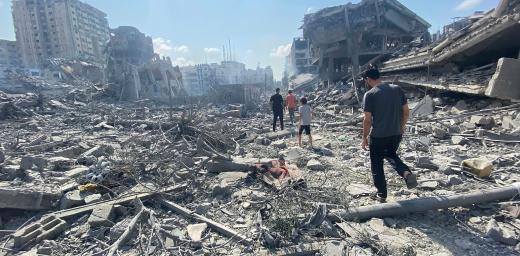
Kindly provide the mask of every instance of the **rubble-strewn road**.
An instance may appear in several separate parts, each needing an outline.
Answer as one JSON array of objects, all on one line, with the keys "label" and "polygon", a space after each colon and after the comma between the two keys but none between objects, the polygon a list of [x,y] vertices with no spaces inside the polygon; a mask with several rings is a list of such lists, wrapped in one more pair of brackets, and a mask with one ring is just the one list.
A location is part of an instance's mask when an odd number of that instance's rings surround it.
[{"label": "rubble-strewn road", "polygon": [[[305,255],[317,253],[324,255],[427,255],[514,255],[520,253],[518,242],[520,227],[518,198],[464,208],[460,207],[358,222],[334,221],[326,215],[360,206],[378,204],[369,196],[373,191],[368,154],[360,149],[360,113],[351,107],[345,89],[315,91],[312,97],[317,119],[314,125],[315,148],[299,148],[291,126],[283,132],[270,133],[271,117],[266,111],[245,113],[235,106],[217,106],[209,105],[177,108],[170,114],[170,109],[147,103],[119,105],[60,97],[45,102],[43,110],[34,99],[31,105],[18,104],[37,97],[29,95],[16,96],[1,94],[1,101],[14,103],[10,109],[2,108],[6,120],[1,121],[0,181],[0,254],[13,255],[26,251],[46,255],[249,255]],[[419,187],[410,191],[391,169],[386,172],[391,195],[390,202],[415,198],[442,197],[507,186],[519,181],[520,153],[520,113],[518,105],[481,98],[467,98],[457,95],[430,98],[409,92],[410,102],[417,116],[411,120],[401,147],[401,155],[419,175]],[[256,163],[277,166],[280,155],[284,157],[291,178],[280,181],[261,171]],[[467,159],[469,167],[461,168],[461,163]]]}]

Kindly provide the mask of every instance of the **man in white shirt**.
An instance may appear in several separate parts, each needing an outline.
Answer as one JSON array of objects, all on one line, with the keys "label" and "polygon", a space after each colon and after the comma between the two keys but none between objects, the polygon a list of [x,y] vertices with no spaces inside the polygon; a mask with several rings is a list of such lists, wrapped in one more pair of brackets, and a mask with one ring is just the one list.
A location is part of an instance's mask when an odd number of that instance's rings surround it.
[{"label": "man in white shirt", "polygon": [[299,108],[299,112],[300,116],[299,119],[299,123],[298,142],[300,147],[302,146],[302,142],[301,137],[303,132],[305,131],[305,132],[309,137],[309,141],[311,148],[313,147],[312,142],[311,128],[312,114],[312,108],[307,104],[307,100],[304,96],[300,101],[301,105]]}]

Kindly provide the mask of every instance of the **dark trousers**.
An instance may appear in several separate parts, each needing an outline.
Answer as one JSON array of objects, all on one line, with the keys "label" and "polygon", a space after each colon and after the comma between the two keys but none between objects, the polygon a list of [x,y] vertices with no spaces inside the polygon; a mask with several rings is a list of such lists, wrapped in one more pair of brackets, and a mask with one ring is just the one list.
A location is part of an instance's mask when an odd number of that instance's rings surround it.
[{"label": "dark trousers", "polygon": [[280,120],[281,130],[284,130],[283,115],[283,110],[279,111],[273,111],[273,131],[276,131],[276,127],[277,119],[279,119]]},{"label": "dark trousers", "polygon": [[399,135],[395,136],[381,138],[377,138],[371,137],[369,145],[370,150],[371,168],[373,179],[374,184],[377,189],[377,192],[380,197],[385,198],[387,197],[387,186],[384,171],[384,158],[389,162],[393,169],[395,169],[400,176],[403,177],[405,172],[410,170],[408,166],[400,159],[397,153],[402,137],[403,136]]}]

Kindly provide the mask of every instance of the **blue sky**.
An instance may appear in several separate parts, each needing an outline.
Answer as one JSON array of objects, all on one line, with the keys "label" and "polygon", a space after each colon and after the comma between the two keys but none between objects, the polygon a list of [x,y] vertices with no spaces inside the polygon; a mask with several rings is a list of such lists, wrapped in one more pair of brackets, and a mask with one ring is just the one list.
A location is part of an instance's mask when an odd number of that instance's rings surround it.
[{"label": "blue sky", "polygon": [[[88,3],[107,13],[110,26],[115,27],[125,25],[135,26],[146,34],[152,36],[156,45],[156,51],[162,54],[171,56],[176,63],[182,65],[207,62],[222,61],[222,47],[230,39],[235,52],[236,59],[245,63],[249,68],[254,68],[259,64],[263,66],[269,65],[273,67],[276,79],[280,79],[283,69],[286,55],[293,37],[301,35],[300,27],[305,13],[315,11],[325,7],[343,4],[348,0],[83,0]],[[435,31],[451,21],[455,17],[466,16],[477,10],[487,11],[497,6],[499,0],[400,0],[403,4],[432,24],[432,31]],[[14,39],[14,33],[8,0],[0,0],[0,39]]]}]

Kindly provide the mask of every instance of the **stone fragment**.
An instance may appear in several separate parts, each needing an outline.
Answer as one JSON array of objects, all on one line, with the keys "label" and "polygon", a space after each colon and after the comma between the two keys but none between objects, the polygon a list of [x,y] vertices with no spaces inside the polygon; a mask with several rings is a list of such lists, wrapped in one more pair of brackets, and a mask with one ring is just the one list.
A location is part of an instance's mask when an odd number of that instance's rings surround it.
[{"label": "stone fragment", "polygon": [[287,143],[286,145],[285,141],[281,140],[277,140],[279,141],[276,141],[270,144],[274,147],[279,149],[283,149],[287,148]]},{"label": "stone fragment", "polygon": [[514,233],[510,231],[500,227],[497,222],[493,219],[488,222],[488,223],[486,227],[486,236],[491,238],[496,241],[504,244],[513,246],[517,244],[518,242],[517,238],[516,238]]},{"label": "stone fragment", "polygon": [[66,209],[85,204],[84,199],[81,194],[79,190],[74,190],[68,192],[64,194],[60,202],[60,209]]},{"label": "stone fragment", "polygon": [[447,184],[450,186],[459,185],[465,183],[456,175],[450,175],[449,177],[448,175]]},{"label": "stone fragment", "polygon": [[207,227],[208,227],[206,223],[202,223],[198,224],[192,224],[187,226],[187,232],[188,236],[191,240],[193,248],[194,247],[199,248],[202,246],[201,241],[203,233],[206,231]]},{"label": "stone fragment", "polygon": [[31,170],[42,171],[46,167],[47,163],[46,159],[40,157],[30,156],[25,156],[21,158],[20,169],[25,170]]},{"label": "stone fragment", "polygon": [[510,130],[514,130],[520,128],[520,120],[516,119],[514,119],[510,116],[504,116],[502,119],[502,128]]},{"label": "stone fragment", "polygon": [[69,177],[70,178],[76,178],[85,175],[89,170],[89,168],[85,166],[79,166],[71,170],[65,172],[65,176]]},{"label": "stone fragment", "polygon": [[493,166],[492,162],[489,161],[485,159],[475,158],[471,158],[473,159],[467,159],[462,161],[462,165],[463,169],[468,171],[478,176],[479,177],[488,177],[491,173],[494,167]]},{"label": "stone fragment", "polygon": [[354,197],[358,197],[366,195],[368,195],[373,192],[375,192],[375,191],[374,187],[366,184],[351,184],[346,187],[346,190],[350,195]]},{"label": "stone fragment", "polygon": [[92,227],[97,227],[101,226],[110,227],[114,225],[114,222],[113,222],[115,214],[114,205],[108,204],[100,204],[93,210],[88,220],[88,224]]},{"label": "stone fragment", "polygon": [[437,164],[433,163],[431,159],[428,157],[419,157],[416,159],[415,166],[418,168],[428,169],[431,170],[438,170],[439,168],[439,166]]},{"label": "stone fragment", "polygon": [[471,117],[470,122],[471,123],[478,127],[481,127],[485,129],[491,129],[495,124],[493,117],[489,116],[483,116],[475,115]]},{"label": "stone fragment", "polygon": [[333,157],[335,155],[333,151],[331,149],[324,147],[320,149],[320,153],[325,156]]},{"label": "stone fragment", "polygon": [[497,65],[497,69],[495,73],[489,82],[488,86],[485,93],[488,96],[504,99],[511,99],[516,100],[520,99],[520,89],[517,85],[520,80],[520,72],[517,71],[520,70],[520,60],[512,58],[499,58]]},{"label": "stone fragment", "polygon": [[91,194],[93,195],[88,195],[84,197],[84,200],[85,204],[89,204],[101,201],[102,199],[102,195],[100,194]]},{"label": "stone fragment", "polygon": [[433,127],[432,134],[435,138],[443,140],[444,138],[445,140],[448,134],[448,133],[445,129],[437,127]]},{"label": "stone fragment", "polygon": [[452,136],[451,139],[452,144],[457,145],[465,145],[469,143],[469,140],[462,136]]},{"label": "stone fragment", "polygon": [[423,189],[432,190],[436,190],[434,189],[438,188],[439,184],[437,181],[425,181],[427,182],[422,182],[419,184],[419,188]]},{"label": "stone fragment", "polygon": [[433,99],[428,95],[426,95],[421,101],[417,103],[417,104],[411,111],[411,116],[420,116],[429,115],[433,113],[434,109]]},{"label": "stone fragment", "polygon": [[343,241],[329,241],[320,249],[320,253],[321,255],[334,256],[342,256],[347,255],[346,253],[348,249],[348,246],[347,242]]},{"label": "stone fragment", "polygon": [[218,184],[214,185],[212,188],[212,195],[215,197],[219,196],[224,197],[225,197],[231,194],[232,193],[231,189],[231,185],[230,187],[228,183],[223,180]]},{"label": "stone fragment", "polygon": [[74,160],[64,157],[52,157],[47,159],[49,170],[54,171],[64,171],[70,169],[74,164]]},{"label": "stone fragment", "polygon": [[306,167],[311,170],[318,171],[324,170],[325,168],[322,163],[317,160],[313,159],[312,159],[308,161]]}]

